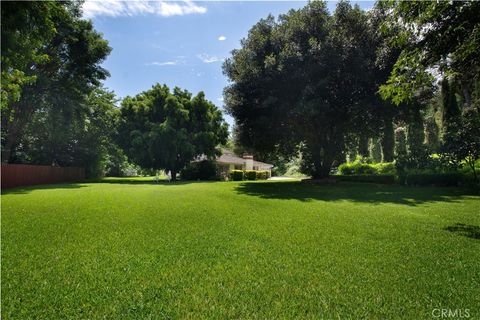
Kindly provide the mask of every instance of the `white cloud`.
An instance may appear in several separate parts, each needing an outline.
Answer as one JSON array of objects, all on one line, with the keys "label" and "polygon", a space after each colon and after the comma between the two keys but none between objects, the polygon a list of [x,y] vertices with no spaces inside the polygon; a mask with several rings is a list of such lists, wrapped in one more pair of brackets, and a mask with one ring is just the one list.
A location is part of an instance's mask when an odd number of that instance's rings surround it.
[{"label": "white cloud", "polygon": [[222,61],[225,59],[221,58],[220,58],[216,56],[212,56],[202,53],[204,54],[200,54],[196,56],[205,63],[210,63]]},{"label": "white cloud", "polygon": [[96,16],[108,16],[112,17],[123,16],[132,16],[149,14],[153,14],[166,17],[177,15],[200,14],[206,13],[207,9],[206,7],[198,6],[190,0],[184,0],[179,2],[167,1],[153,1],[139,0],[131,1],[109,0],[86,0],[83,6],[83,16],[86,18],[92,18]]},{"label": "white cloud", "polygon": [[218,37],[218,39],[219,41],[223,41],[227,39],[225,36],[222,35]]},{"label": "white cloud", "polygon": [[177,56],[175,60],[173,60],[162,62],[155,61],[148,63],[147,63],[144,65],[151,66],[160,66],[177,65],[184,64],[186,63],[185,58],[185,56]]},{"label": "white cloud", "polygon": [[176,65],[179,64],[175,61],[172,61],[160,62],[155,61],[153,62],[144,64],[146,65],[161,66],[172,65]]}]

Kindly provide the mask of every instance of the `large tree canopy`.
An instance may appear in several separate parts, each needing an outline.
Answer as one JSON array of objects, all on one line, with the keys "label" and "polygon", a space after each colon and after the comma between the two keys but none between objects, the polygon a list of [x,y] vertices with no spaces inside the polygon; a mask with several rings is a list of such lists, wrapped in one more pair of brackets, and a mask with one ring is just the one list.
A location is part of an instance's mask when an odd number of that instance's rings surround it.
[{"label": "large tree canopy", "polygon": [[418,88],[431,84],[434,80],[434,71],[439,72],[448,77],[455,78],[459,84],[467,106],[472,104],[472,91],[478,86],[480,71],[480,1],[406,1],[392,0],[379,2],[379,6],[390,12],[391,19],[385,20],[384,29],[387,30],[402,28],[401,34],[391,38],[391,43],[402,48],[401,54],[396,62],[388,81],[381,89],[382,95],[398,104],[413,99]]},{"label": "large tree canopy", "polygon": [[[50,114],[49,118],[57,122],[59,116],[64,117],[63,121],[69,123],[72,118],[88,112],[86,102],[88,96],[108,74],[100,65],[111,50],[106,40],[94,30],[91,22],[81,19],[80,2],[55,2],[2,2],[2,61],[2,72],[1,76],[2,86],[1,98],[2,126],[2,161],[14,161],[18,158],[15,152],[20,145],[32,120],[37,117],[37,113]],[[52,154],[49,163],[57,162],[58,154]],[[56,129],[55,134],[62,135],[66,133]],[[65,126],[66,131],[74,128],[71,126]]]},{"label": "large tree canopy", "polygon": [[218,154],[217,145],[226,143],[228,128],[219,109],[212,103],[206,100],[203,91],[193,97],[188,91],[175,88],[172,93],[167,86],[156,84],[149,90],[141,93],[134,97],[127,97],[122,101],[120,131],[120,143],[130,160],[143,167],[157,170],[163,169],[171,172],[173,181],[176,179],[176,174],[195,158],[202,155],[211,158]]},{"label": "large tree canopy", "polygon": [[[317,177],[328,176],[333,162],[342,159],[346,143],[353,137],[383,125],[375,121],[382,120],[378,111],[383,105],[376,93],[382,73],[376,49],[381,40],[376,31],[377,21],[357,7],[344,2],[339,3],[333,15],[329,15],[324,2],[312,2],[302,9],[294,10],[276,20],[271,16],[258,22],[249,32],[248,37],[242,41],[242,49],[232,51],[232,56],[224,63],[224,71],[232,83],[225,90],[225,99],[228,112],[235,118],[237,137],[242,144],[258,151],[277,152],[287,156],[296,154],[299,147],[302,152],[304,172]],[[389,126],[391,133],[387,139],[393,140],[393,128]],[[389,120],[391,125],[392,116],[385,112]]]}]

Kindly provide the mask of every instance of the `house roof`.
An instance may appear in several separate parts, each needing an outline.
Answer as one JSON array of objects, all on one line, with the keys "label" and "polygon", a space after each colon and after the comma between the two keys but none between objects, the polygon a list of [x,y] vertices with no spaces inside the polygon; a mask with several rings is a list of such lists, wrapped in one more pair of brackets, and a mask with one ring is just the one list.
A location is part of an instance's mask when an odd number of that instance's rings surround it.
[{"label": "house roof", "polygon": [[[222,155],[219,157],[217,157],[216,161],[220,163],[237,164],[243,165],[245,163],[245,159],[241,157],[237,156],[231,151],[227,149],[222,149]],[[254,166],[261,166],[266,167],[273,168],[273,165],[271,164],[266,163],[254,160],[253,163]]]},{"label": "house roof", "polygon": [[[227,149],[222,149],[222,155],[216,158],[216,162],[220,163],[229,164],[233,164],[244,165],[245,163],[245,159],[236,155],[231,151]],[[272,164],[270,164],[258,161],[253,160],[253,165],[255,166],[259,166],[266,167],[270,169],[274,167]],[[203,155],[199,157],[194,161],[200,161],[208,159]]]},{"label": "house roof", "polygon": [[242,158],[237,156],[230,151],[225,149],[222,150],[222,154],[221,156],[216,158],[216,161],[222,163],[243,164],[245,163],[245,159]]},{"label": "house roof", "polygon": [[258,161],[255,161],[254,159],[253,163],[254,165],[267,167],[272,168],[274,167],[274,165]]}]

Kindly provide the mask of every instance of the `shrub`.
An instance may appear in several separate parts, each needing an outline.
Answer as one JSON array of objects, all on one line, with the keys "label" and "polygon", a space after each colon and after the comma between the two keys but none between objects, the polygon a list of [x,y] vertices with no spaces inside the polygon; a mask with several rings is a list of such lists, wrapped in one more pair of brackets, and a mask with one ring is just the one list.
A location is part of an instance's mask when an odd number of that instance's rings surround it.
[{"label": "shrub", "polygon": [[230,173],[230,180],[236,181],[240,181],[244,180],[244,177],[245,175],[243,170],[232,170]]},{"label": "shrub", "polygon": [[382,184],[393,184],[395,181],[395,176],[393,175],[336,175],[335,178],[340,181],[357,182],[377,183]]},{"label": "shrub", "polygon": [[395,175],[396,172],[394,162],[386,163],[366,163],[358,159],[353,162],[341,164],[338,168],[338,172],[343,175],[360,175],[371,174],[369,175],[378,174],[382,174]]},{"label": "shrub", "polygon": [[455,172],[449,173],[407,173],[405,177],[405,184],[412,186],[428,186],[432,185],[437,186],[457,186],[463,183],[463,177],[461,173]]},{"label": "shrub", "polygon": [[232,170],[230,173],[230,180],[236,181],[249,180],[265,180],[269,178],[270,178],[270,171],[264,170]]},{"label": "shrub", "polygon": [[256,180],[257,175],[257,171],[253,170],[245,170],[245,176],[247,180]]},{"label": "shrub", "polygon": [[212,161],[204,160],[205,161],[193,162],[191,163],[181,171],[181,178],[184,180],[213,180],[217,178],[218,174],[218,169],[216,164]]},{"label": "shrub", "polygon": [[393,162],[388,162],[384,163],[380,163],[372,164],[372,165],[375,169],[376,170],[377,174],[384,175],[396,175],[396,170],[395,163]]},{"label": "shrub", "polygon": [[270,171],[264,170],[265,171],[259,170],[261,171],[256,171],[256,180],[265,180],[269,178],[270,178]]}]

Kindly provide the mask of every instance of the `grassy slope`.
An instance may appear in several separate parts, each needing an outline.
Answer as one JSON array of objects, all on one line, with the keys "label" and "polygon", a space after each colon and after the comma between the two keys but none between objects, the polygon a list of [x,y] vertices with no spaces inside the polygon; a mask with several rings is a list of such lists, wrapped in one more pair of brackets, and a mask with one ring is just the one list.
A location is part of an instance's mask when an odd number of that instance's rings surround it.
[{"label": "grassy slope", "polygon": [[480,198],[454,189],[382,187],[367,184],[331,186],[307,186],[294,182],[153,184],[144,181],[111,179],[104,183],[74,184],[11,190],[2,196],[2,318],[107,318],[212,317],[271,318],[275,317],[326,318],[430,318],[433,308],[469,308],[472,317],[480,317],[480,238]]}]

